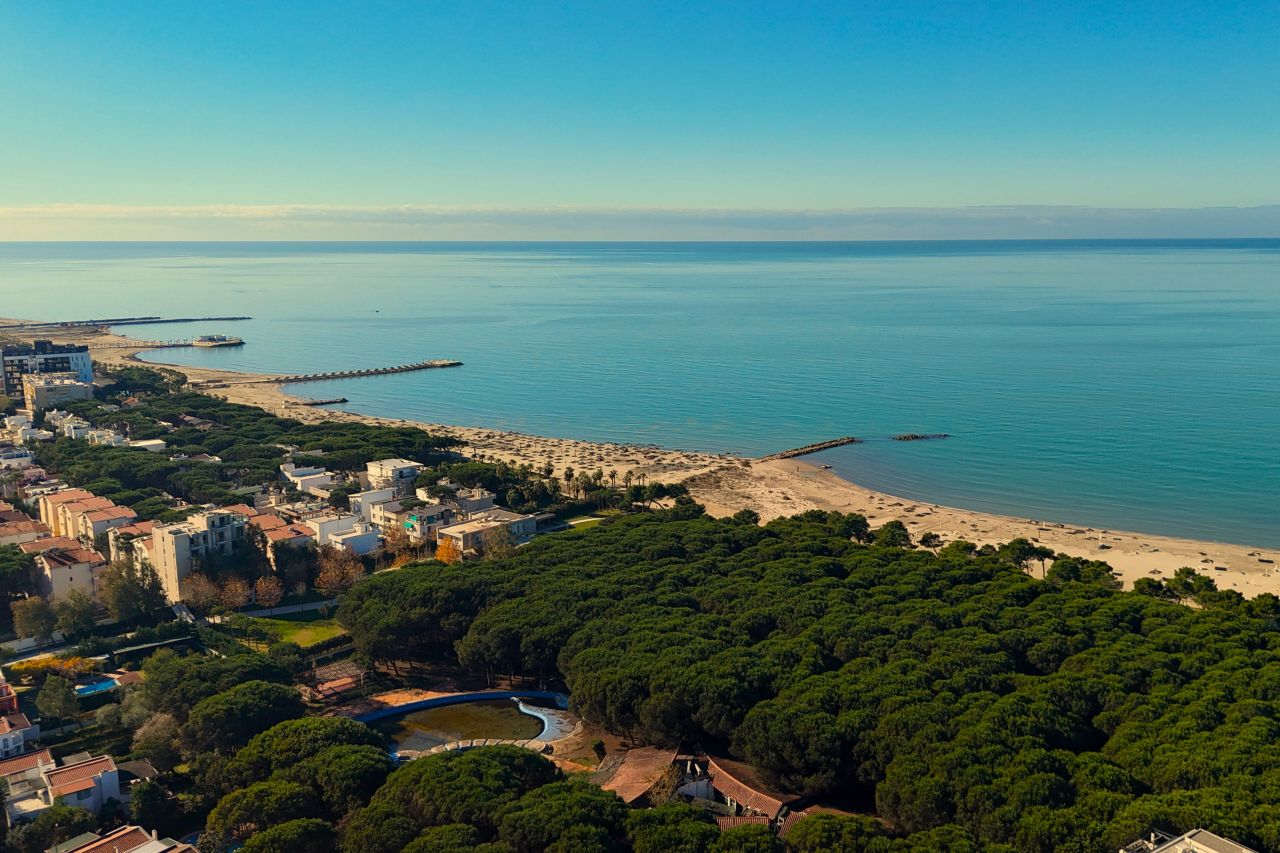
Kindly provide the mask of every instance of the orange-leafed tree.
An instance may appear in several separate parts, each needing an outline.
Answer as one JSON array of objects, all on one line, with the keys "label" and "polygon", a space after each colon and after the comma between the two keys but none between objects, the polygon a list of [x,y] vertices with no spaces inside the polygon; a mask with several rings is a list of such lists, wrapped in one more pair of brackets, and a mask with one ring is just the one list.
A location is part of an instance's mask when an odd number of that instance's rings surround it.
[{"label": "orange-leafed tree", "polygon": [[441,563],[452,564],[460,562],[462,558],[460,551],[452,538],[446,537],[437,543],[435,554],[435,559]]}]

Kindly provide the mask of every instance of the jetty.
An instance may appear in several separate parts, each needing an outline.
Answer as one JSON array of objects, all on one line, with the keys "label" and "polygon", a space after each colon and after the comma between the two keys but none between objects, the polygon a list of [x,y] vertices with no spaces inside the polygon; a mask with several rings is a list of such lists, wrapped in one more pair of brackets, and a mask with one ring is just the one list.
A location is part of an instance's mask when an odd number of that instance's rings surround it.
[{"label": "jetty", "polygon": [[798,457],[833,448],[862,442],[862,439],[852,436],[843,437],[782,451],[762,457],[760,461],[767,461],[792,458]]},{"label": "jetty", "polygon": [[[219,336],[202,336],[201,338],[157,341],[159,340],[137,340],[102,342],[90,342],[86,344],[90,349],[149,349],[240,346],[245,344],[242,339]],[[215,338],[221,338],[221,340],[210,340]]]},{"label": "jetty", "polygon": [[310,406],[319,406],[335,404],[340,404],[349,402],[348,398],[344,397],[340,397],[321,399],[308,399],[300,401],[299,405]]},{"label": "jetty", "polygon": [[936,440],[950,438],[949,434],[942,433],[928,434],[907,433],[893,436],[893,440],[898,441],[915,441]]},{"label": "jetty", "polygon": [[438,359],[393,366],[307,374],[281,375],[241,380],[212,380],[192,382],[189,386],[194,389],[224,387],[233,385],[268,384],[292,384],[364,377],[462,366],[463,362],[457,360]]},{"label": "jetty", "polygon": [[166,318],[158,316],[129,317],[47,322],[21,322],[5,324],[4,328],[12,330],[50,330],[74,328],[176,323],[217,322],[244,321],[253,319],[247,316],[199,317]]}]

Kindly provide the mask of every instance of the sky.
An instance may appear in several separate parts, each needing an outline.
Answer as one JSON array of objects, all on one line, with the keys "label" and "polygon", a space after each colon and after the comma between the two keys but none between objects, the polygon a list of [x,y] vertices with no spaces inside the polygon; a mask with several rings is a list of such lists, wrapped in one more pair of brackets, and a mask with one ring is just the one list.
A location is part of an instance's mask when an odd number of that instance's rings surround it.
[{"label": "sky", "polygon": [[927,0],[726,2],[485,2],[128,2],[0,0],[0,239],[813,239],[1078,236],[1280,236],[1280,1],[931,2]]}]

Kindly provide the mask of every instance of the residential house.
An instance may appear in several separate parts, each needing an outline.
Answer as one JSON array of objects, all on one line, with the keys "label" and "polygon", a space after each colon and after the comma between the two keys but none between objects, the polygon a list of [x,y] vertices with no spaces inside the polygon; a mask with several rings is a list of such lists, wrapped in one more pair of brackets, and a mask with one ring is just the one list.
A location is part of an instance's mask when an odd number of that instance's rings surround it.
[{"label": "residential house", "polygon": [[448,539],[452,540],[459,553],[465,555],[474,555],[483,553],[485,542],[491,531],[505,527],[504,523],[500,521],[478,520],[463,522],[443,527],[437,531],[437,543]]},{"label": "residential house", "polygon": [[316,544],[322,547],[329,544],[332,536],[355,531],[358,525],[362,524],[358,516],[350,514],[330,513],[306,519],[302,523],[314,532]]},{"label": "residential house", "polygon": [[118,447],[124,447],[129,445],[130,443],[127,437],[113,430],[107,429],[96,429],[87,433],[86,438],[89,444],[97,446]]},{"label": "residential house", "polygon": [[154,831],[149,832],[139,826],[129,825],[112,830],[104,835],[93,833],[84,833],[51,849],[56,853],[198,853],[197,848],[188,844],[169,838],[161,837]]},{"label": "residential house", "polygon": [[327,491],[333,484],[333,475],[323,468],[315,467],[298,467],[292,462],[281,464],[280,469],[283,476],[296,490],[305,494],[315,494],[321,491]]},{"label": "residential house", "polygon": [[1257,851],[1203,829],[1198,828],[1176,837],[1164,832],[1153,831],[1146,837],[1133,842],[1120,849],[1119,853],[1257,853]]},{"label": "residential house", "polygon": [[0,447],[0,470],[28,468],[33,464],[35,459],[35,453],[26,447],[9,445]]},{"label": "residential house", "polygon": [[374,507],[381,504],[385,504],[394,500],[397,494],[394,488],[389,487],[364,491],[350,495],[348,499],[351,512],[359,516],[365,522],[371,521],[371,515]]},{"label": "residential house", "polygon": [[75,526],[75,535],[87,543],[97,543],[97,537],[105,534],[111,529],[131,525],[137,518],[136,512],[130,508],[112,504],[111,506],[99,509],[80,512],[73,519]]},{"label": "residential house", "polygon": [[154,453],[160,453],[166,450],[167,446],[166,442],[160,439],[149,439],[145,440],[135,440],[127,442],[129,447],[135,449],[143,450]]},{"label": "residential house", "polygon": [[351,531],[329,535],[329,544],[335,547],[343,548],[358,556],[369,553],[381,547],[382,539],[380,531],[373,525],[361,522]]},{"label": "residential house", "polygon": [[40,726],[31,723],[25,715],[19,712],[14,712],[0,716],[0,758],[7,758],[22,754],[26,751],[26,745],[40,737]]},{"label": "residential house", "polygon": [[494,507],[481,511],[468,514],[469,520],[480,520],[497,521],[506,524],[513,537],[518,540],[523,540],[533,535],[536,531],[539,519],[544,516],[517,513],[500,507]]},{"label": "residential house", "polygon": [[482,488],[463,488],[456,491],[452,500],[460,512],[466,516],[493,508],[495,504],[495,494]]},{"label": "residential house", "polygon": [[[84,808],[97,814],[110,800],[122,801],[118,771],[111,756],[88,757],[70,756],[62,767],[50,767],[46,764],[40,764],[18,773],[21,778],[5,777],[9,784],[9,793],[6,806],[11,823],[33,819],[60,799],[68,805]],[[39,771],[32,774],[31,769]]]},{"label": "residential house", "polygon": [[375,506],[371,516],[371,521],[385,532],[395,527],[403,528],[413,543],[435,542],[437,531],[453,521],[455,513],[451,506],[440,503],[431,503],[404,508],[399,500]]}]

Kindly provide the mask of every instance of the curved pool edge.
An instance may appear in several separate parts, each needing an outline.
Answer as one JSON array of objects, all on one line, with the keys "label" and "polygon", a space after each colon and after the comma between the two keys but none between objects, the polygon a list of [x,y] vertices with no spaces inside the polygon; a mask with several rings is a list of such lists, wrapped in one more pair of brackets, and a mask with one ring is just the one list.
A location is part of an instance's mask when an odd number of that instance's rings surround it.
[{"label": "curved pool edge", "polygon": [[[453,694],[429,698],[374,710],[353,717],[356,721],[368,723],[395,716],[433,708],[469,702],[509,699],[538,699],[554,701],[559,709],[568,710],[568,696],[557,692],[531,690],[533,691],[483,691]],[[530,714],[543,720],[545,728],[546,721],[540,714]]]}]

